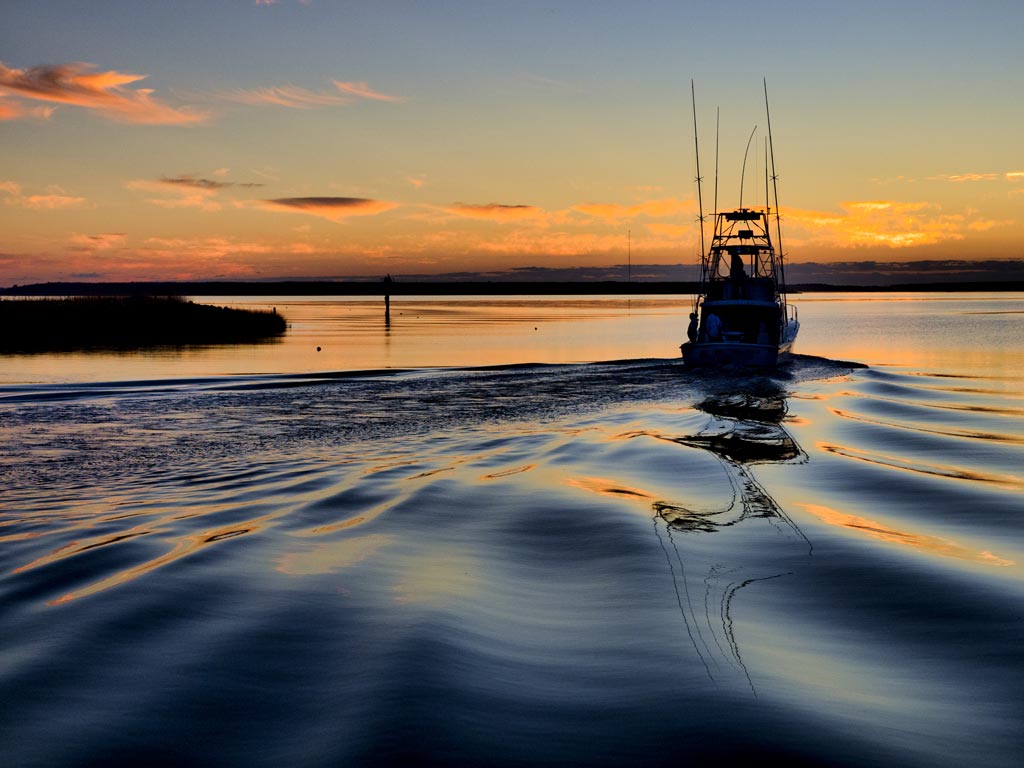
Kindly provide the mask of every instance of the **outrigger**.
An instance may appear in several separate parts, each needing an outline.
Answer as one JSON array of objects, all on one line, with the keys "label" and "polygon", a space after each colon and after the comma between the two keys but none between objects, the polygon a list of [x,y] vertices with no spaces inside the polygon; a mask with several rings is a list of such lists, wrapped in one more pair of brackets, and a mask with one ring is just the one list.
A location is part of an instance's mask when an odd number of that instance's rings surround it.
[{"label": "outrigger", "polygon": [[[700,205],[701,235],[701,277],[688,332],[689,340],[680,347],[686,367],[715,366],[770,367],[785,359],[791,350],[799,329],[797,308],[787,303],[773,155],[769,116],[768,135],[775,203],[774,210],[768,205],[767,152],[765,206],[761,210],[742,207],[742,180],[740,207],[730,211],[713,213],[714,227],[710,246],[704,250],[702,201]],[[770,232],[773,217],[780,246],[777,251]],[[700,178],[698,157],[698,196],[700,200]],[[696,112],[694,99],[695,139],[696,144]],[[767,111],[767,90],[765,84],[765,102]]]}]

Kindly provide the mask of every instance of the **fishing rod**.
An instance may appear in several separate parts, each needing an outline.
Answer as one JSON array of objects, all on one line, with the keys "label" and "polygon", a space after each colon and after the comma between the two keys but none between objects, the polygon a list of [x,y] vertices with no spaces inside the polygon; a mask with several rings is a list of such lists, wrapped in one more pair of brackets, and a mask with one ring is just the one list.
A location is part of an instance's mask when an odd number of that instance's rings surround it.
[{"label": "fishing rod", "polygon": [[702,178],[700,173],[699,156],[699,147],[697,125],[694,82],[691,77],[691,95],[693,116],[696,165],[696,177],[698,197],[701,249],[702,271],[703,273],[703,265],[706,255],[704,233],[704,222],[705,220],[703,212],[701,186]]},{"label": "fishing rod", "polygon": [[785,293],[784,260],[781,236],[781,221],[779,209],[777,189],[777,181],[778,177],[776,173],[770,118],[770,113],[767,89],[766,78],[763,79],[768,135],[768,142],[771,164],[771,176],[773,189],[777,235],[777,244],[779,283],[783,286],[782,299],[785,307]]},{"label": "fishing rod", "polygon": [[745,167],[749,151],[750,145],[758,127],[755,125],[747,142],[741,172],[741,182],[739,198],[739,208],[743,209],[743,195],[744,189]]}]

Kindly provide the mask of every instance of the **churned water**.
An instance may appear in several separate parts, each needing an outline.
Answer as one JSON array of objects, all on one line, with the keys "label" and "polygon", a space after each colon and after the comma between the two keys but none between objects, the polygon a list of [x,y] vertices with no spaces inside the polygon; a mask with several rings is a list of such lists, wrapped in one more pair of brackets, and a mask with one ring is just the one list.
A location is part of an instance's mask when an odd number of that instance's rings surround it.
[{"label": "churned water", "polygon": [[[359,302],[305,306],[275,370],[269,350],[170,350],[159,355],[8,358],[0,393],[0,744],[4,765],[681,765],[773,757],[796,765],[1014,766],[1024,752],[1024,365],[1020,333],[1024,296],[818,296],[800,297],[802,355],[772,374],[684,372],[670,350],[649,356],[661,333],[677,345],[688,307],[683,302],[592,300],[567,309],[547,302],[421,302],[441,322],[399,330],[393,303],[389,359],[375,308]],[[404,368],[315,368],[324,353]],[[648,333],[634,345],[611,330],[619,324]],[[411,359],[431,350],[441,369]],[[557,344],[536,340],[557,323]]]}]

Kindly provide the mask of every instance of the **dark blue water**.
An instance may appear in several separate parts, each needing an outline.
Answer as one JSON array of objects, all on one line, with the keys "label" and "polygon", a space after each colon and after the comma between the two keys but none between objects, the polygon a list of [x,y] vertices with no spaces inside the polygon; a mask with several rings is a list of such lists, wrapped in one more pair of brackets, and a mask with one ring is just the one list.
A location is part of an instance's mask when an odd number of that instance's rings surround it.
[{"label": "dark blue water", "polygon": [[685,373],[675,361],[646,360],[601,364],[0,387],[0,544],[0,742],[4,765],[698,765],[775,757],[794,765],[1014,766],[1024,753],[1024,395],[1000,376],[864,367],[800,356],[774,375]]}]

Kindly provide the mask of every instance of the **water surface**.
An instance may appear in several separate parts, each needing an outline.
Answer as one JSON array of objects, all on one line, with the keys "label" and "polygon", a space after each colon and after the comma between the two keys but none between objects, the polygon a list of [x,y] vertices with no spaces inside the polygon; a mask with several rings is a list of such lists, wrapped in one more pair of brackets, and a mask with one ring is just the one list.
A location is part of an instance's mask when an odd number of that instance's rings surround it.
[{"label": "water surface", "polygon": [[[688,303],[589,300],[567,310],[546,302],[428,302],[434,319],[388,352],[373,306],[308,305],[276,369],[257,347],[245,372],[239,350],[170,350],[165,357],[68,356],[74,380],[63,378],[58,358],[7,369],[0,391],[0,702],[0,740],[9,765],[477,765],[673,765],[774,756],[796,764],[927,766],[1017,765],[1023,752],[1024,604],[1024,376],[1018,330],[1024,297],[849,296],[802,300],[801,355],[772,375],[686,373],[672,354]],[[316,337],[324,354],[354,337],[351,365],[314,366]],[[535,342],[546,326],[557,326],[562,346]],[[612,335],[616,324],[648,332],[638,340]],[[433,349],[434,367],[414,363]]]}]

